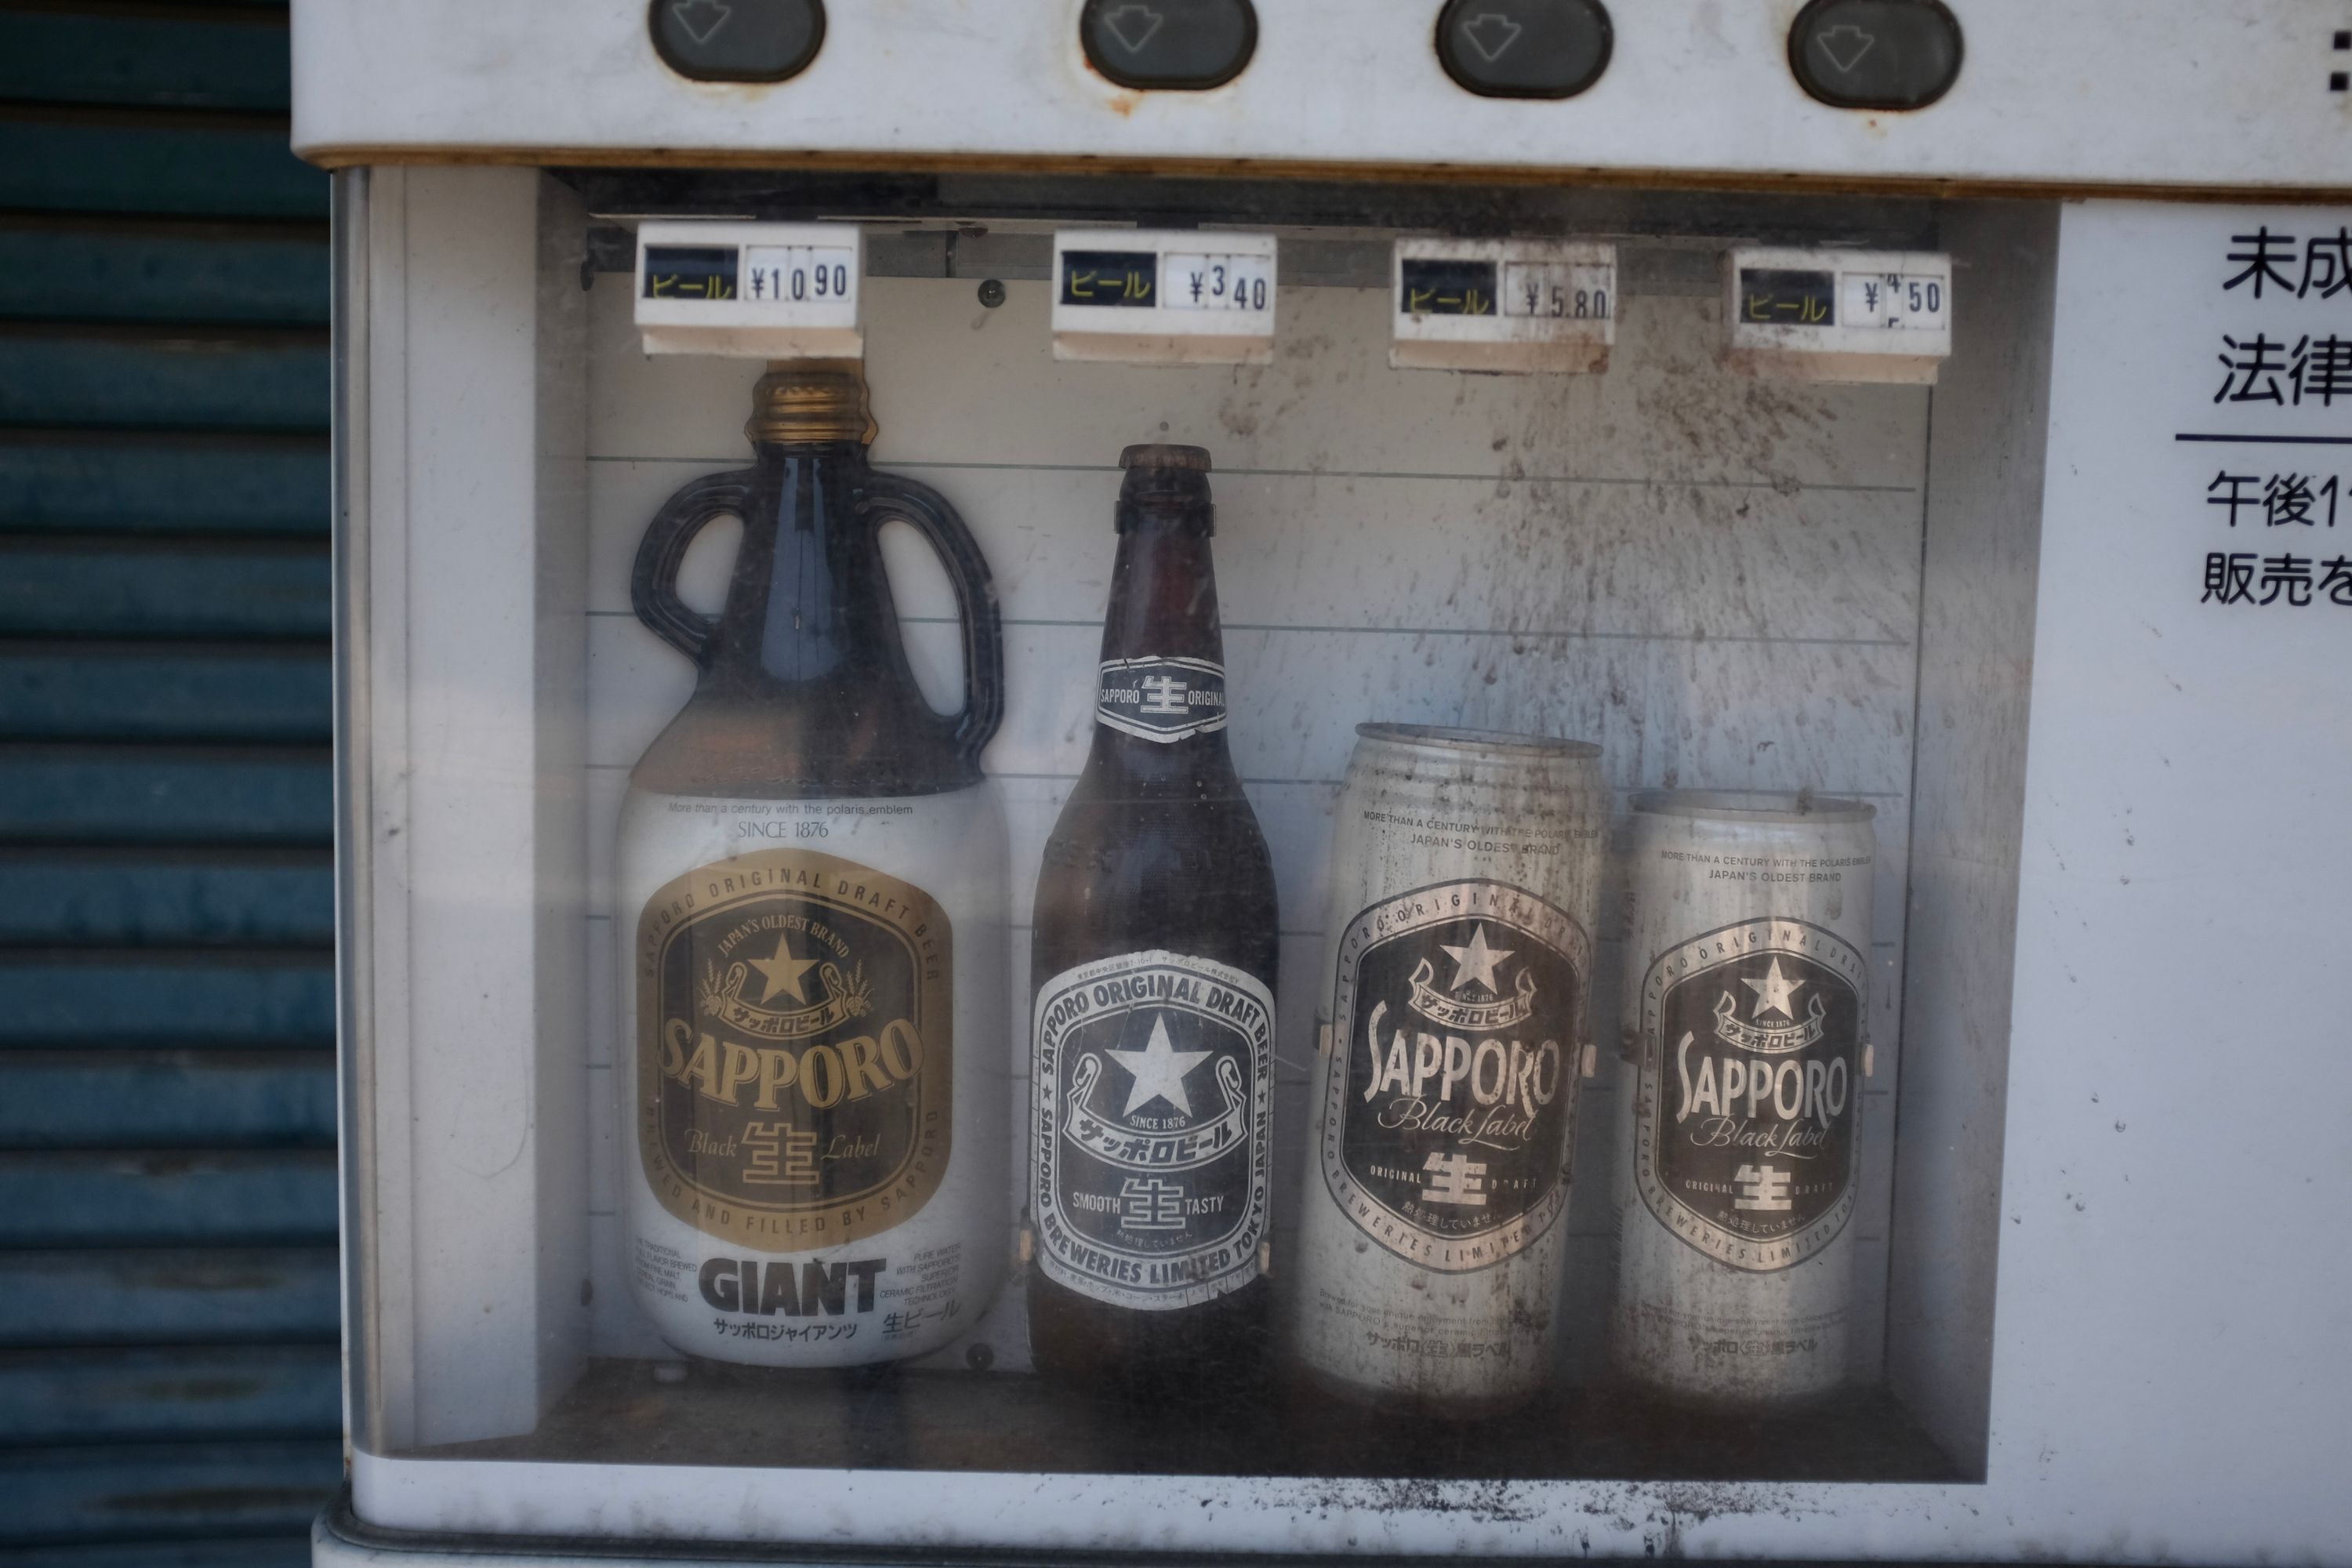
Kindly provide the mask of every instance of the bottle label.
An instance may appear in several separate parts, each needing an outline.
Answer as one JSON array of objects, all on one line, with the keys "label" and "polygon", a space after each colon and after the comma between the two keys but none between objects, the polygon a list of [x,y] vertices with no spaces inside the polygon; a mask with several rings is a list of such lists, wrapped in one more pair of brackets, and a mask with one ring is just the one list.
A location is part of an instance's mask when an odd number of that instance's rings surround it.
[{"label": "bottle label", "polygon": [[1167,744],[1224,729],[1227,718],[1225,669],[1219,664],[1198,658],[1147,657],[1102,662],[1098,670],[1097,721],[1121,733]]},{"label": "bottle label", "polygon": [[922,889],[845,859],[807,850],[776,848],[710,864],[672,880],[649,900],[637,922],[637,1134],[645,1177],[668,1213],[730,1244],[772,1252],[800,1251],[862,1240],[914,1215],[937,1190],[950,1161],[951,1120],[951,931],[945,911]]},{"label": "bottle label", "polygon": [[1425,888],[1369,906],[1349,926],[1339,945],[1333,1016],[1343,1030],[1331,1043],[1345,1061],[1329,1065],[1318,1159],[1337,1205],[1369,1238],[1402,1258],[1436,1272],[1468,1272],[1502,1263],[1539,1238],[1564,1211],[1580,1066],[1580,1035],[1591,968],[1590,937],[1568,913],[1525,890],[1499,881],[1469,879]]},{"label": "bottle label", "polygon": [[1201,1305],[1255,1279],[1270,1208],[1270,1103],[1274,1000],[1265,984],[1242,970],[1205,958],[1152,950],[1096,961],[1059,973],[1041,988],[1035,1004],[1032,1196],[1040,1265],[1056,1283],[1097,1300],[1144,1311]]},{"label": "bottle label", "polygon": [[1860,1047],[1867,984],[1867,958],[1857,947],[1823,928],[1795,920],[1761,919],[1715,931],[1672,949],[1649,968],[1642,991],[1642,1059],[1634,1127],[1634,1181],[1647,1208],[1667,1229],[1703,1255],[1742,1270],[1769,1273],[1819,1254],[1843,1229],[1856,1201],[1854,1150],[1862,1096]]}]

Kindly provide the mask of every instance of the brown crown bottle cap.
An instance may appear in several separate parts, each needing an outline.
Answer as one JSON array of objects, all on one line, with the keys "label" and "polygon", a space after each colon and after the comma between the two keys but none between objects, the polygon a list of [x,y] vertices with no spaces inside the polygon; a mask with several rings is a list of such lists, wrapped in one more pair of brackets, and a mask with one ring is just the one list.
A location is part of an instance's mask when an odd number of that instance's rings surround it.
[{"label": "brown crown bottle cap", "polygon": [[1122,469],[1159,468],[1206,473],[1212,470],[1211,453],[1206,449],[1196,446],[1168,444],[1137,444],[1129,446],[1122,451],[1119,465]]},{"label": "brown crown bottle cap", "polygon": [[753,443],[796,444],[848,441],[870,443],[878,430],[872,417],[861,362],[855,360],[806,360],[772,363],[754,389],[752,415],[744,430]]}]

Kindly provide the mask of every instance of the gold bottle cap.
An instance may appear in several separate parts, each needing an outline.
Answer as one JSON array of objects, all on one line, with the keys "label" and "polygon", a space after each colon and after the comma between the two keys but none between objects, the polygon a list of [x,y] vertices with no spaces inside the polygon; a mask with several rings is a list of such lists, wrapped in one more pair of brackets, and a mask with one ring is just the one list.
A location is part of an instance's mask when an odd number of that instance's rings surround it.
[{"label": "gold bottle cap", "polygon": [[753,413],[744,430],[753,443],[801,444],[852,440],[870,444],[879,430],[871,416],[868,392],[859,360],[806,360],[772,363],[755,387]]}]

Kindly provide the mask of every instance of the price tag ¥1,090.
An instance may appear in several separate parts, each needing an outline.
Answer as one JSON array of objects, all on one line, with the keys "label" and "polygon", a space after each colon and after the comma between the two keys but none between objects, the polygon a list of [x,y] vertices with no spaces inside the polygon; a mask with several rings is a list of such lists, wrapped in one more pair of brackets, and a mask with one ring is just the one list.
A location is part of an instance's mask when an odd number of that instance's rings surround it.
[{"label": "price tag \u00a51,090", "polygon": [[639,228],[635,319],[648,353],[698,353],[755,358],[862,357],[863,234],[856,226],[734,223],[647,223]]},{"label": "price tag \u00a51,090", "polygon": [[1408,239],[1397,241],[1392,267],[1393,308],[1391,363],[1393,367],[1491,371],[1591,373],[1605,370],[1613,340],[1618,292],[1615,247],[1609,245],[1537,240]]},{"label": "price tag \u00a51,090", "polygon": [[1734,369],[1801,380],[1932,384],[1952,342],[1952,272],[1949,257],[1934,253],[1891,253],[1752,247],[1729,251],[1725,259],[1726,361]]},{"label": "price tag \u00a51,090", "polygon": [[1087,230],[1057,232],[1055,241],[1052,319],[1055,358],[1067,361],[1107,361],[1151,363],[1264,363],[1271,361],[1276,302],[1276,246],[1273,236],[1216,232]]}]

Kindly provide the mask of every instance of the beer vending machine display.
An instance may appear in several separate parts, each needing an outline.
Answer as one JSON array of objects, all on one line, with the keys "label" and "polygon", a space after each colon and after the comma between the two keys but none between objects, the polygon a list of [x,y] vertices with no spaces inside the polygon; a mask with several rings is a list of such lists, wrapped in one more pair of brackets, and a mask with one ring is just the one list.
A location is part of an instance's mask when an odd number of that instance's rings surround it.
[{"label": "beer vending machine display", "polygon": [[298,150],[337,171],[340,897],[351,1486],[317,1530],[320,1562],[1007,1552],[2341,1560],[2352,1531],[2332,1436],[2352,1387],[2329,1356],[2352,1270],[2326,1241],[2351,1175],[2331,1109],[2352,1094],[2325,942],[2347,916],[2352,848],[2322,821],[2352,761],[2352,565],[2334,538],[2352,328],[2352,21],[2307,5],[1828,0],[1761,7],[1559,0],[1058,0],[1025,6],[741,0],[598,8],[295,2]]}]

